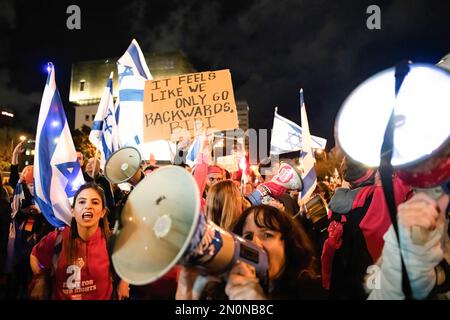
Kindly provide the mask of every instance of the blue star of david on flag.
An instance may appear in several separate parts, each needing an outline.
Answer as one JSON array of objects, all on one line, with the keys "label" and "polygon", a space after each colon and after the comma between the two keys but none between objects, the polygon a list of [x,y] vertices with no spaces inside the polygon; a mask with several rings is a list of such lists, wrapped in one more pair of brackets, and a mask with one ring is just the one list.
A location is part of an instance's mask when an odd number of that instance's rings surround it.
[{"label": "blue star of david on flag", "polygon": [[286,143],[289,144],[290,148],[292,149],[296,149],[301,148],[301,138],[297,133],[287,132],[288,138],[286,139]]},{"label": "blue star of david on flag", "polygon": [[124,68],[123,72],[119,73],[119,82],[121,82],[124,77],[129,76],[133,76],[134,74],[132,68],[133,67],[128,66],[124,66]]},{"label": "blue star of david on flag", "polygon": [[[286,118],[283,117],[278,114],[276,109],[275,111],[272,130],[270,148],[270,154],[279,154],[292,152],[302,150],[303,132],[302,127]],[[313,148],[319,148],[324,149],[326,145],[326,139],[314,136],[311,136]]]},{"label": "blue star of david on flag", "polygon": [[78,183],[74,183],[72,182],[76,182],[78,174],[79,174],[80,170],[80,165],[77,160],[73,162],[68,162],[55,165],[58,169],[69,182],[66,186],[65,190],[66,194],[69,198],[74,196],[79,187]]},{"label": "blue star of david on flag", "polygon": [[110,118],[110,121],[114,121],[111,119],[113,119],[113,115],[112,111],[108,109],[108,113],[106,117],[104,119],[105,128],[104,130],[110,133],[112,133],[112,129],[113,125],[112,124],[108,124],[108,118]]}]

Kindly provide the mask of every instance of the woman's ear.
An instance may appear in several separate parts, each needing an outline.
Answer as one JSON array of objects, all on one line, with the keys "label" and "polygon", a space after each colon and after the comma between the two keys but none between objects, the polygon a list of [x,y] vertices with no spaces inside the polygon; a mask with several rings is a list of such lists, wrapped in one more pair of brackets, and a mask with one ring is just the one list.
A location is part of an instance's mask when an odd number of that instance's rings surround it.
[{"label": "woman's ear", "polygon": [[105,215],[107,211],[107,208],[106,207],[102,209],[102,212],[101,217],[102,219]]}]

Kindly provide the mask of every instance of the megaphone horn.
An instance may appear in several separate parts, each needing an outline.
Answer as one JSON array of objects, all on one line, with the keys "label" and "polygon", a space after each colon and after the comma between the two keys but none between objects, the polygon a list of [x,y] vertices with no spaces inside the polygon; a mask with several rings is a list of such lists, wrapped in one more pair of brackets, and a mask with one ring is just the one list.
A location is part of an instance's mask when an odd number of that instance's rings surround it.
[{"label": "megaphone horn", "polygon": [[113,153],[107,161],[105,165],[105,176],[111,183],[115,184],[119,184],[124,182],[128,182],[134,186],[138,184],[143,178],[143,174],[140,166],[141,164],[141,156],[139,150],[133,147],[125,147],[120,149]]},{"label": "megaphone horn", "polygon": [[315,230],[321,232],[325,231],[328,226],[328,222],[327,215],[329,210],[328,206],[326,202],[320,194],[315,194],[305,205],[305,210],[304,215],[305,213],[307,219],[311,221]]},{"label": "megaphone horn", "polygon": [[202,267],[210,274],[222,274],[239,259],[253,265],[263,285],[267,282],[267,256],[265,252],[254,244],[220,228],[210,221],[206,217],[200,210],[200,197],[196,182],[190,174],[182,168],[177,166],[168,166],[158,170],[147,176],[135,187],[128,197],[121,214],[123,228],[118,232],[114,245],[112,256],[112,263],[119,276],[130,283],[136,285],[142,285],[155,281],[161,277],[177,264]]}]

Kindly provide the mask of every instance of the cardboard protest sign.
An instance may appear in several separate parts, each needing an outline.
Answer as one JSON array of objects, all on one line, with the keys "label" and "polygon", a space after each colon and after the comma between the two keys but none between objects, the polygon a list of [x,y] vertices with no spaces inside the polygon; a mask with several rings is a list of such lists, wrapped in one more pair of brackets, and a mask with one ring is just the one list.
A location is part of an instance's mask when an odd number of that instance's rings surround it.
[{"label": "cardboard protest sign", "polygon": [[144,96],[144,142],[162,139],[174,141],[179,140],[180,136],[184,137],[197,135],[206,129],[211,132],[238,128],[238,121],[230,71],[225,70],[186,74],[158,80],[146,81]]},{"label": "cardboard protest sign", "polygon": [[229,172],[234,172],[239,170],[239,169],[236,157],[235,155],[228,155],[230,156],[226,156],[218,157],[217,160],[216,164],[223,168]]}]

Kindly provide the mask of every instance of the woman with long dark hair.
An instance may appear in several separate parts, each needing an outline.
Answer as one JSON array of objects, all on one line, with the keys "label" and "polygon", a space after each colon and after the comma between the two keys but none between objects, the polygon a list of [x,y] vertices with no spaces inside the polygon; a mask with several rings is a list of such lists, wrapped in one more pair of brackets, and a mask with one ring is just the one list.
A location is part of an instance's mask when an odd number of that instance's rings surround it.
[{"label": "woman with long dark hair", "polygon": [[267,252],[268,260],[268,272],[269,284],[267,292],[264,292],[257,278],[253,269],[250,265],[240,262],[233,267],[229,275],[225,291],[229,299],[237,300],[252,299],[325,299],[325,294],[321,287],[320,278],[317,262],[314,252],[313,245],[301,226],[286,213],[272,206],[264,205],[258,205],[246,209],[239,218],[233,230],[237,234],[248,240],[252,240]]}]

